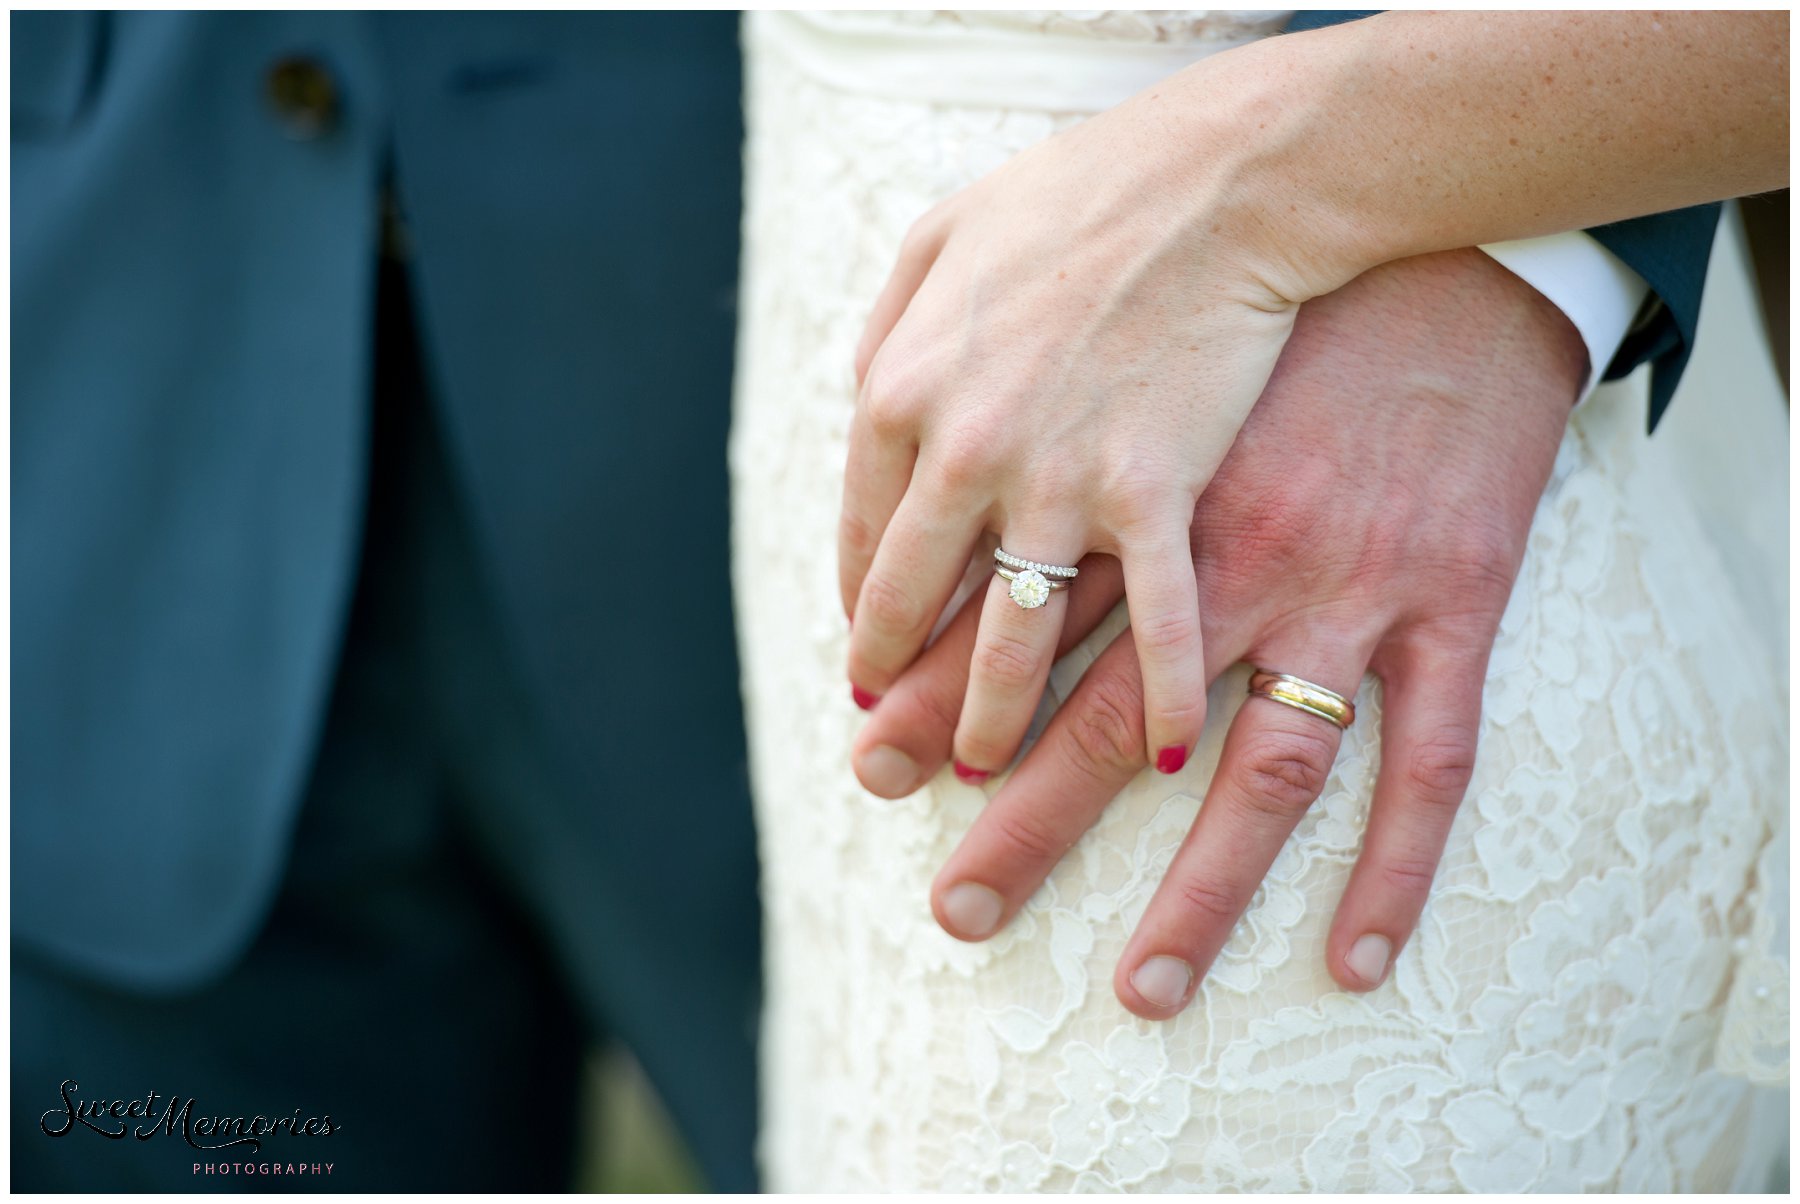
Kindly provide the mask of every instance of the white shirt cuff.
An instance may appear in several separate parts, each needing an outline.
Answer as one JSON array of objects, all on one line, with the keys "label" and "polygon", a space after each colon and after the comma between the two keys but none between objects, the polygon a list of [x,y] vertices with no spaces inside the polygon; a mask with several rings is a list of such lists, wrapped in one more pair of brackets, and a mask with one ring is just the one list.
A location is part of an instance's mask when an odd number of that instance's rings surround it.
[{"label": "white shirt cuff", "polygon": [[1591,393],[1612,360],[1648,294],[1650,288],[1638,274],[1585,232],[1571,231],[1543,237],[1481,246],[1482,251],[1525,281],[1558,307],[1576,327],[1586,345],[1590,365],[1587,379],[1577,399],[1577,405]]}]

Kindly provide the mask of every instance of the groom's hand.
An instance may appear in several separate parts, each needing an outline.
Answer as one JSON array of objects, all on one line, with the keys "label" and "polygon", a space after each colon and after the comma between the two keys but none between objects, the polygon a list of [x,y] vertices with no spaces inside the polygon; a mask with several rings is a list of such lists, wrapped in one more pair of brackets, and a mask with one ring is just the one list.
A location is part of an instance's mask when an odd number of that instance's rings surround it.
[{"label": "groom's hand", "polygon": [[[1364,842],[1326,945],[1328,971],[1347,989],[1378,986],[1416,923],[1472,768],[1486,663],[1586,360],[1579,334],[1554,305],[1475,249],[1391,263],[1306,306],[1267,388],[1197,509],[1192,529],[1208,682],[1239,660],[1302,677],[1349,696],[1367,670],[1384,681],[1383,754]],[[1263,698],[1250,698],[1235,717],[1203,808],[1120,960],[1114,990],[1133,1013],[1166,1019],[1185,1007],[1295,824],[1323,788],[1341,737],[1334,723]],[[937,876],[931,904],[942,927],[962,939],[983,939],[1003,927],[1119,790],[1144,767],[1143,688],[1130,630],[1102,653]],[[853,749],[856,773],[872,792],[894,798],[920,787],[949,757],[976,639],[979,594],[878,704]],[[1124,593],[1116,560],[1096,555],[1083,562],[1059,653],[1092,629]]]}]

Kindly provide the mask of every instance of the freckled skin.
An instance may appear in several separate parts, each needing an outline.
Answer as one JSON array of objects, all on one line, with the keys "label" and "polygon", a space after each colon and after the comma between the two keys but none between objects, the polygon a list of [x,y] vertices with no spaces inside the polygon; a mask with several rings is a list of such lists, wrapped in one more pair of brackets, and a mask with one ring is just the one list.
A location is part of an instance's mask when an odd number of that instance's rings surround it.
[{"label": "freckled skin", "polygon": [[[1383,765],[1414,758],[1443,767],[1471,760],[1485,666],[1587,357],[1580,336],[1564,315],[1528,285],[1479,251],[1464,250],[1408,259],[1370,271],[1338,292],[1307,304],[1263,396],[1195,511],[1190,536],[1205,634],[1208,681],[1236,661],[1281,656],[1289,669],[1332,648],[1365,648],[1386,695]],[[1133,757],[1142,689],[1129,632],[1106,649],[938,874],[933,909],[950,933],[965,938],[939,903],[942,893],[959,882],[982,883],[1004,898],[1003,928],[1062,855],[1145,763]],[[1333,977],[1349,990],[1369,989],[1348,970],[1347,953],[1359,936],[1374,931],[1400,950],[1413,930],[1458,797],[1422,798],[1386,780],[1370,814],[1389,836],[1368,841],[1322,955]],[[1216,827],[1184,847],[1122,958],[1115,988],[1123,1005],[1148,1019],[1165,1019],[1181,1009],[1152,1006],[1131,987],[1130,971],[1152,955],[1178,955],[1203,976],[1240,911],[1197,908],[1181,887],[1182,859],[1225,856],[1248,867],[1235,900],[1246,903],[1288,831],[1265,825],[1257,840],[1232,839]],[[878,746],[898,747],[920,770],[914,789],[944,764],[967,675],[977,607],[971,604],[900,679],[856,740],[852,764]],[[1093,558],[1061,646],[1068,648],[1096,625],[1120,595],[1116,564]],[[1036,854],[1016,846],[1020,830],[1039,834]],[[1094,760],[1110,746],[1097,732],[1117,739],[1118,760]],[[1201,816],[1229,812],[1210,797]],[[1189,866],[1188,881],[1221,873]]]},{"label": "freckled skin", "polygon": [[[1216,60],[1219,77],[1249,104],[1271,108],[1255,178],[1288,185],[1314,203],[1313,224],[1368,240],[1360,253],[1372,263],[1438,250],[1593,226],[1622,218],[1783,187],[1787,181],[1789,15],[1785,12],[1395,12],[1255,45]],[[1409,169],[1421,160],[1435,169],[1421,176]]]},{"label": "freckled skin", "polygon": [[[1778,186],[1787,178],[1786,13],[1391,13],[1325,30],[1273,38],[1205,59],[1118,106],[1026,150],[920,218],[874,308],[855,357],[860,393],[851,428],[839,552],[842,603],[854,619],[847,673],[856,688],[880,696],[919,653],[981,538],[999,534],[1020,554],[1064,564],[1097,550],[1123,561],[1145,682],[1146,755],[1193,744],[1203,718],[1202,637],[1184,557],[1186,520],[1251,412],[1292,330],[1297,307],[1396,259],[1575,228]],[[996,580],[955,742],[959,759],[981,771],[1003,768],[1022,739],[1057,640],[1065,598],[1021,616]],[[1323,448],[1342,435],[1327,417],[1302,442]]]}]

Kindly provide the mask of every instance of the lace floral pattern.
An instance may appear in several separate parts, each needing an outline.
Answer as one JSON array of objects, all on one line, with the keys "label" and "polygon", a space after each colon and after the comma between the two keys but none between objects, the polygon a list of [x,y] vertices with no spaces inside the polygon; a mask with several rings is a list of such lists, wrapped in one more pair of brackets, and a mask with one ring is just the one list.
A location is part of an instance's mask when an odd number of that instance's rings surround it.
[{"label": "lace floral pattern", "polygon": [[[1781,1146],[1758,1082],[1786,1075],[1786,695],[1666,466],[1641,462],[1641,394],[1610,386],[1582,407],[1565,438],[1491,662],[1480,757],[1422,925],[1382,989],[1361,998],[1338,992],[1320,964],[1326,928],[1358,848],[1379,758],[1380,687],[1371,679],[1324,795],[1299,826],[1191,1009],[1167,1025],[1133,1019],[1112,998],[1111,969],[1199,804],[1245,683],[1241,669],[1215,683],[1205,736],[1184,774],[1142,776],[1117,799],[1006,932],[984,945],[961,945],[938,930],[926,906],[929,880],[988,796],[945,773],[911,798],[886,802],[861,791],[845,755],[860,716],[844,695],[845,636],[832,553],[853,381],[850,353],[905,227],[931,203],[1080,115],[901,101],[822,87],[769,46],[750,17],[746,248],[735,436],[736,578],[769,936],[764,1163],[773,1188],[791,1190],[1671,1190],[1753,1184]],[[1202,17],[1076,14],[1037,25],[1099,37],[1203,37]],[[1117,612],[1052,673],[1054,703],[1124,622]]]},{"label": "lace floral pattern", "polygon": [[1290,15],[1285,11],[1257,10],[1103,10],[1069,11],[1027,10],[999,11],[912,10],[891,12],[833,14],[833,19],[879,33],[906,30],[955,28],[1108,41],[1203,46],[1215,43],[1238,41],[1279,31]]}]

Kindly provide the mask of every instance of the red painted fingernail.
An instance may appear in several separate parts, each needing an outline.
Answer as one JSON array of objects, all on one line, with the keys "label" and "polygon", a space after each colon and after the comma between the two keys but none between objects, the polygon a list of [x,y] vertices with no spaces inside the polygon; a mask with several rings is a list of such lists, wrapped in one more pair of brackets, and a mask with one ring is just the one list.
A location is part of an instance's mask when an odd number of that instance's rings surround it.
[{"label": "red painted fingernail", "polygon": [[960,780],[970,784],[979,784],[988,779],[991,775],[990,771],[984,771],[972,768],[959,761],[953,761],[953,768],[956,775]]},{"label": "red painted fingernail", "polygon": [[866,691],[856,686],[852,685],[852,699],[858,707],[866,711],[872,710],[879,700],[879,696]]},{"label": "red painted fingernail", "polygon": [[1160,750],[1157,756],[1156,765],[1157,770],[1164,774],[1173,774],[1179,771],[1185,764],[1189,751],[1183,746],[1167,746]]}]

